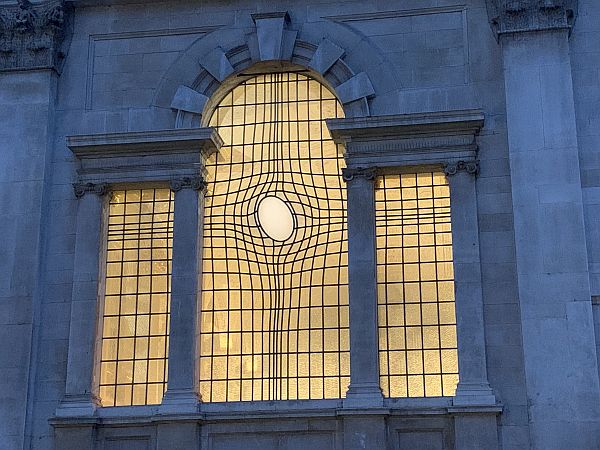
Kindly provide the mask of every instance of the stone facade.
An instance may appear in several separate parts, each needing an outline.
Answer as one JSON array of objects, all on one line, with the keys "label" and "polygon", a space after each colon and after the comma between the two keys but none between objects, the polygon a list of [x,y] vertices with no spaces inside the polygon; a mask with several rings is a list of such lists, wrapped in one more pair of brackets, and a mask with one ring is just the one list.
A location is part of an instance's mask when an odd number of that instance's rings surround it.
[{"label": "stone facade", "polygon": [[[600,449],[600,227],[600,4],[594,0],[529,0],[243,1],[167,1],[87,0],[36,2],[0,1],[0,311],[0,449],[293,449],[311,446],[316,449]],[[346,146],[349,209],[351,318],[360,323],[351,334],[351,384],[346,400],[215,404],[198,402],[195,357],[198,242],[194,238],[201,220],[203,158],[222,144],[218,135],[206,127],[202,114],[215,103],[215,95],[233,85],[237,74],[247,70],[270,71],[291,65],[303,68],[335,90],[347,118],[328,122],[334,138]],[[373,203],[373,178],[378,170],[429,163],[446,169],[451,191],[459,345],[460,382],[456,397],[384,399],[377,383],[376,350],[373,271],[373,217],[365,206]],[[135,181],[170,181],[176,197],[174,260],[195,263],[173,265],[173,304],[169,386],[161,406],[99,408],[95,394],[96,311],[104,197],[108,185]]]}]

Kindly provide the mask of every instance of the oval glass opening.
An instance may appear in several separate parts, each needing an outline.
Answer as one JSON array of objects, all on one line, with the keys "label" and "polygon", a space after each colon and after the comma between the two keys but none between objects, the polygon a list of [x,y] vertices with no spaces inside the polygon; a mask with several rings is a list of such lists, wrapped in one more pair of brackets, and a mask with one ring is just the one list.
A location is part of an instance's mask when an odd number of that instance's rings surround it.
[{"label": "oval glass opening", "polygon": [[294,217],[290,208],[284,201],[275,196],[266,196],[258,203],[257,212],[259,225],[266,235],[276,241],[284,241],[290,238],[295,228]]}]

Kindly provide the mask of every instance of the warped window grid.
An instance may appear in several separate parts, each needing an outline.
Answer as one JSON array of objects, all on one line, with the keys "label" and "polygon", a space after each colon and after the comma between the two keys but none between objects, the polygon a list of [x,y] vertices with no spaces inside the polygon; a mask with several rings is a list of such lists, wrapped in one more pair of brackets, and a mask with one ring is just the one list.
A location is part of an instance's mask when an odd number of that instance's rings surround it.
[{"label": "warped window grid", "polygon": [[166,389],[169,336],[169,309],[170,305],[173,222],[173,198],[170,189],[144,189],[113,192],[109,207],[106,265],[105,294],[103,308],[102,335],[100,365],[100,386],[99,393],[103,406],[115,406],[159,404]]},{"label": "warped window grid", "polygon": [[285,73],[254,77],[229,92],[214,112],[211,121],[226,142],[219,155],[210,157],[207,164],[209,182],[205,209],[200,358],[200,389],[203,401],[216,402],[231,401],[340,398],[345,394],[349,381],[349,342],[347,272],[346,197],[340,174],[344,164],[339,148],[331,139],[323,119],[342,116],[342,110],[334,95],[318,82],[301,74]]},{"label": "warped window grid", "polygon": [[452,248],[449,187],[444,172],[386,175],[378,178],[376,192],[377,269],[380,372],[381,387],[386,397],[425,397],[454,395],[458,379],[458,366]]}]

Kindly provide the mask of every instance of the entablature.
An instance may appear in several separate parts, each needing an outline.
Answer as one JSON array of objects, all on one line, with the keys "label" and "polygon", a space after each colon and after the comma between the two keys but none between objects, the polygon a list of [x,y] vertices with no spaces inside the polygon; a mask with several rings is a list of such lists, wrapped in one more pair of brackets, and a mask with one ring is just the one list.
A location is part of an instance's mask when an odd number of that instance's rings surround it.
[{"label": "entablature", "polygon": [[432,165],[443,166],[461,161],[476,161],[477,147],[476,137],[485,122],[483,112],[479,110],[459,110],[451,111],[356,118],[334,119],[327,120],[328,127],[335,141],[345,146],[345,156],[348,167],[377,168],[382,170],[407,166],[428,166]]},{"label": "entablature", "polygon": [[138,132],[108,133],[68,136],[67,145],[78,160],[77,174],[81,183],[121,183],[145,181],[169,181],[176,177],[194,177],[202,174],[204,159],[223,145],[223,141],[214,128],[197,128]]}]

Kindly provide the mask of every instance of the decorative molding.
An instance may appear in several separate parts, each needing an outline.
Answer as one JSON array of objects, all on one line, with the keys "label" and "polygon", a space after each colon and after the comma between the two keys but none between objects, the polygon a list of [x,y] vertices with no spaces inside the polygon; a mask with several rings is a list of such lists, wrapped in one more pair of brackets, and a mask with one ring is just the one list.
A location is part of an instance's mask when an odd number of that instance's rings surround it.
[{"label": "decorative molding", "polygon": [[192,189],[198,191],[204,191],[207,186],[205,179],[201,176],[196,176],[194,177],[186,177],[174,179],[170,180],[169,185],[171,190],[175,192],[179,192],[183,189]]},{"label": "decorative molding", "polygon": [[64,0],[56,0],[33,4],[26,0],[19,0],[17,5],[0,5],[0,71],[36,69],[51,69],[60,71],[66,55],[61,51],[63,41],[71,35],[70,17],[71,9]]},{"label": "decorative molding", "polygon": [[150,181],[167,182],[176,177],[194,177],[202,173],[205,158],[222,147],[223,142],[214,128],[198,128],[157,131],[117,133],[67,137],[67,144],[78,160],[77,172],[81,181],[94,183],[101,182],[120,183],[127,182]]},{"label": "decorative molding", "polygon": [[361,168],[363,167],[349,168],[342,168],[342,177],[345,182],[350,182],[357,178],[361,178],[368,181],[372,181],[376,178],[377,174],[377,168]]},{"label": "decorative molding", "polygon": [[465,172],[468,174],[475,175],[475,176],[479,174],[479,161],[477,160],[465,161],[461,161],[445,164],[444,171],[447,176],[452,176],[460,172]]},{"label": "decorative molding", "polygon": [[484,116],[480,110],[460,110],[454,111],[383,116],[375,116],[364,118],[331,119],[326,121],[331,134],[335,141],[345,146],[345,157],[349,167],[370,167],[389,168],[414,165],[441,165],[463,160],[476,159],[477,149],[476,137],[483,126]]},{"label": "decorative molding", "polygon": [[[171,66],[164,75],[155,95],[152,106],[169,109],[179,87],[186,86],[211,99],[206,105],[204,112],[211,111],[214,99],[224,92],[229,90],[248,76],[265,72],[306,69],[313,71],[333,90],[353,80],[342,89],[342,94],[348,94],[344,108],[345,117],[364,117],[370,115],[369,99],[380,93],[369,80],[375,80],[375,71],[385,73],[386,79],[394,80],[393,67],[381,63],[380,53],[374,45],[365,40],[362,44],[366,50],[358,65],[352,67],[339,55],[340,49],[345,53],[356,46],[355,36],[346,24],[330,21],[327,27],[316,29],[310,33],[310,42],[303,40],[298,31],[292,29],[294,22],[289,22],[285,12],[254,14],[255,28],[246,29],[226,27],[220,28],[193,43]],[[177,115],[177,126],[186,127],[198,126],[198,114],[185,112]],[[234,70],[226,79],[220,80],[224,76],[219,63],[224,62],[222,53],[227,61],[224,66],[231,66]],[[208,71],[207,56],[221,55],[218,60],[219,64],[214,65]],[[198,61],[203,68],[199,71],[197,65],[189,64],[190,60]]]},{"label": "decorative molding", "polygon": [[490,24],[498,39],[501,35],[536,31],[566,29],[571,31],[575,21],[578,5],[577,0],[487,0],[487,8]]},{"label": "decorative molding", "polygon": [[163,130],[138,132],[104,133],[89,135],[83,135],[67,136],[67,145],[78,158],[87,157],[94,155],[111,157],[138,154],[149,156],[163,153],[168,154],[195,152],[203,152],[208,154],[218,150],[223,145],[223,141],[214,128],[197,128],[193,129]]},{"label": "decorative molding", "polygon": [[92,193],[99,196],[103,196],[107,194],[110,190],[109,185],[105,183],[96,183],[88,182],[86,183],[80,182],[73,184],[74,193],[76,198],[81,198],[88,193]]}]

